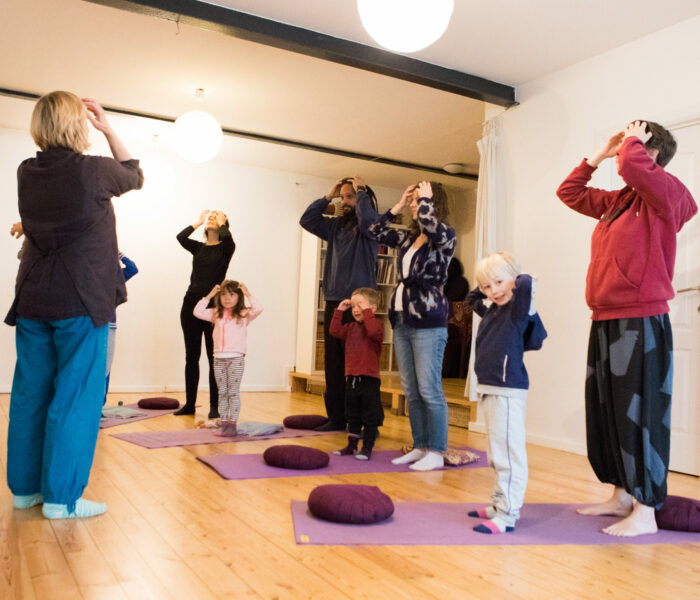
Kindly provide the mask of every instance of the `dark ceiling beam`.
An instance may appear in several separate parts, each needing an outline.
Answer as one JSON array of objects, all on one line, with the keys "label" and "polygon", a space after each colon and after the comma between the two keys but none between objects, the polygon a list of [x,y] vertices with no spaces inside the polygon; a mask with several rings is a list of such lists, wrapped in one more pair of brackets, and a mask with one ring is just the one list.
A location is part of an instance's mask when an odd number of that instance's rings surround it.
[{"label": "dark ceiling beam", "polygon": [[[440,167],[416,163],[368,154],[301,141],[222,126],[222,130],[225,135],[261,142],[279,145],[353,159],[371,162],[397,167],[439,174],[443,176],[474,181],[478,180],[478,175],[470,173],[449,173]],[[171,116],[118,107],[104,104],[103,109],[110,113],[157,120],[167,122],[174,123],[176,118]],[[6,88],[0,88],[0,96],[5,96],[33,101],[39,98],[40,94],[25,91]]]},{"label": "dark ceiling beam", "polygon": [[516,104],[514,88],[479,77],[425,62],[381,49],[223,7],[196,0],[85,0],[93,3],[126,10],[220,32],[238,38],[329,61],[395,78],[506,107]]}]

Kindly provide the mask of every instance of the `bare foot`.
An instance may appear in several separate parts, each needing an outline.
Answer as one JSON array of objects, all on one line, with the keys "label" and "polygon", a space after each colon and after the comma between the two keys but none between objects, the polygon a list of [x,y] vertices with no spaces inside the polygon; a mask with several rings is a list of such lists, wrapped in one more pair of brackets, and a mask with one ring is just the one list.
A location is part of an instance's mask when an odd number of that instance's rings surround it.
[{"label": "bare foot", "polygon": [[632,512],[633,506],[633,497],[621,488],[615,488],[613,494],[610,499],[605,502],[588,507],[576,509],[578,513],[584,515],[599,515],[627,517]]},{"label": "bare foot", "polygon": [[603,532],[610,535],[621,537],[632,537],[644,534],[652,534],[657,533],[658,529],[655,519],[654,507],[645,506],[636,501],[633,511],[626,518],[603,529]]}]

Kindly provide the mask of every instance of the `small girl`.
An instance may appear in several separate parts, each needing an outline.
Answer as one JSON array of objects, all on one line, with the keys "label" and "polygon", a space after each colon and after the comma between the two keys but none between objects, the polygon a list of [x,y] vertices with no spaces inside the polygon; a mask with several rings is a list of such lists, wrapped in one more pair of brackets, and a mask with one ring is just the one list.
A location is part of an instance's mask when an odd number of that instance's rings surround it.
[{"label": "small girl", "polygon": [[[193,310],[194,317],[214,323],[213,334],[214,372],[219,392],[219,408],[221,419],[221,431],[217,435],[232,437],[237,435],[237,424],[240,411],[240,385],[245,363],[247,325],[263,311],[258,301],[251,295],[245,284],[230,280],[225,280],[219,285],[215,285],[208,295],[200,300]],[[208,309],[207,305],[213,296],[216,308]],[[250,301],[250,307],[245,307],[245,297]]]},{"label": "small girl", "polygon": [[[529,275],[520,273],[520,268],[510,254],[499,252],[488,256],[478,263],[475,272],[478,287],[469,293],[467,301],[481,319],[476,340],[475,371],[477,379],[477,392],[486,416],[489,461],[495,470],[496,480],[491,499],[492,506],[468,513],[470,517],[478,517],[488,519],[475,527],[474,531],[491,534],[513,531],[523,503],[528,477],[528,470],[525,437],[525,409],[529,380],[523,361],[524,350],[538,349],[547,334],[533,306],[533,278]],[[487,308],[483,299],[487,299],[492,303]]]}]

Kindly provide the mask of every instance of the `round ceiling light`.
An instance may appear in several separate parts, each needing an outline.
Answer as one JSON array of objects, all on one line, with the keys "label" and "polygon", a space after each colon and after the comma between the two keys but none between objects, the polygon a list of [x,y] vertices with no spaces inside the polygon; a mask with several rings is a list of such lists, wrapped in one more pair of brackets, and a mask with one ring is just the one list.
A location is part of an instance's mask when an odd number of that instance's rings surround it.
[{"label": "round ceiling light", "polygon": [[193,163],[203,163],[215,157],[222,145],[223,133],[221,127],[215,118],[207,112],[199,110],[192,110],[181,115],[175,122],[174,127],[175,149],[182,158]]},{"label": "round ceiling light", "polygon": [[358,8],[361,20],[368,33],[378,44],[392,51],[407,53],[418,51],[430,45],[440,38],[448,26],[454,6],[454,0],[358,0]]}]

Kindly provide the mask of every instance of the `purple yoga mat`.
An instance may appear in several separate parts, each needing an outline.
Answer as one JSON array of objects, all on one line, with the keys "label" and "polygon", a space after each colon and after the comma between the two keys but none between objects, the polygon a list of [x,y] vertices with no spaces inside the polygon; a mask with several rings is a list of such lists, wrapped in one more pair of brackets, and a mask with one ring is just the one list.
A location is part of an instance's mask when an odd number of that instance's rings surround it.
[{"label": "purple yoga mat", "polygon": [[[339,456],[331,454],[329,465],[323,469],[305,470],[288,469],[270,466],[265,463],[261,454],[243,454],[233,455],[229,454],[210,456],[199,456],[196,458],[211,467],[224,479],[233,480],[267,478],[294,477],[317,475],[331,475],[365,473],[410,472],[417,472],[410,469],[408,465],[395,465],[390,461],[402,453],[397,450],[386,450],[380,451],[374,450],[370,461],[357,460],[352,456]],[[463,467],[487,467],[486,453],[469,448],[463,448],[480,455],[479,460],[462,466]],[[450,466],[442,468],[447,470],[461,467]]]},{"label": "purple yoga mat", "polygon": [[126,419],[120,418],[103,418],[100,422],[100,429],[102,429],[149,419],[160,416],[174,413],[179,408],[169,409],[145,409],[139,408],[137,403],[131,403],[133,404],[124,405],[125,408],[131,408],[147,414],[144,415]]},{"label": "purple yoga mat", "polygon": [[145,432],[138,432],[118,434],[110,434],[114,437],[149,449],[233,442],[244,442],[271,439],[277,439],[323,435],[336,432],[318,432],[313,430],[285,429],[281,432],[275,434],[258,436],[238,435],[234,437],[221,437],[214,434],[220,430],[200,429],[190,429],[171,431]]},{"label": "purple yoga mat", "polygon": [[602,533],[600,529],[615,522],[620,517],[602,517],[578,515],[575,510],[582,505],[564,504],[524,504],[514,532],[493,535],[477,533],[471,529],[482,520],[466,516],[468,511],[483,508],[486,504],[462,503],[396,502],[394,516],[384,522],[371,525],[353,525],[333,523],[315,518],[309,513],[306,501],[291,501],[291,507],[296,543],[305,545],[552,545],[663,544],[700,543],[700,534],[662,530],[653,535],[643,535],[631,538],[615,537]]}]

